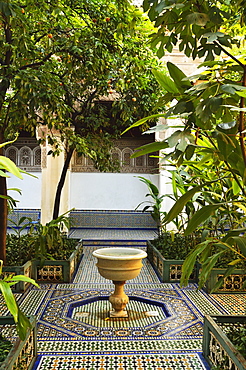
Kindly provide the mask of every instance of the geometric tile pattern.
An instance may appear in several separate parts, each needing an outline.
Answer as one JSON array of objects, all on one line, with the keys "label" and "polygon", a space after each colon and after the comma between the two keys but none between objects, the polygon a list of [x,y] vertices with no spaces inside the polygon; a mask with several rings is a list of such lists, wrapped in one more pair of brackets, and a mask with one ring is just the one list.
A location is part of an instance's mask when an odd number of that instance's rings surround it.
[{"label": "geometric tile pattern", "polygon": [[232,294],[226,293],[228,294],[223,294],[219,293],[221,294],[214,294],[212,295],[214,299],[218,304],[223,305],[227,314],[232,315],[246,315],[246,294]]},{"label": "geometric tile pattern", "polygon": [[[139,276],[125,284],[125,292],[130,298],[127,308],[130,316],[126,319],[108,318],[109,305],[108,298],[114,287],[112,283],[99,275],[96,265],[96,260],[92,255],[92,251],[102,246],[84,246],[84,254],[72,284],[42,284],[40,289],[31,286],[24,294],[15,294],[23,311],[28,314],[35,314],[38,320],[38,357],[33,370],[132,370],[191,369],[202,370],[209,369],[201,353],[203,322],[203,315],[208,314],[241,314],[245,312],[246,294],[207,294],[202,290],[198,292],[196,284],[190,284],[186,287],[180,287],[178,283],[161,283],[147,258],[143,260],[143,267]],[[6,307],[0,303],[0,312],[6,313]],[[155,311],[158,316],[149,316],[145,313]]]},{"label": "geometric tile pattern", "polygon": [[49,354],[80,353],[84,354],[93,353],[102,354],[106,352],[114,353],[119,352],[126,352],[143,353],[147,348],[149,353],[153,353],[157,352],[166,353],[174,352],[178,353],[183,352],[188,352],[201,351],[202,343],[202,339],[182,340],[167,340],[163,341],[153,340],[126,341],[128,340],[120,341],[102,341],[66,340],[56,341],[56,345],[54,347],[54,340],[39,340],[38,345],[38,353]]},{"label": "geometric tile pattern", "polygon": [[112,369],[127,370],[158,370],[162,369],[173,370],[181,369],[186,370],[203,370],[208,369],[201,361],[200,356],[195,353],[193,354],[175,354],[171,356],[166,354],[120,354],[114,355],[110,354],[100,355],[100,356],[91,354],[90,356],[85,355],[49,356],[43,356],[39,364],[36,364],[35,370],[45,369],[68,370],[76,369],[83,370],[108,370]]},{"label": "geometric tile pattern", "polygon": [[148,228],[156,229],[156,223],[151,216],[150,212],[134,211],[111,211],[109,210],[105,211],[101,210],[89,211],[77,210],[70,212],[70,217],[72,222],[72,226],[76,228],[80,227],[93,229],[92,228],[102,229],[105,228],[114,229],[118,229],[123,228],[127,230],[134,228],[134,229],[139,228],[144,230]]},{"label": "geometric tile pattern", "polygon": [[157,237],[157,232],[154,230],[140,230],[118,229],[92,229],[90,228],[88,229],[80,228],[72,230],[69,236],[73,238],[82,239],[86,241],[89,240],[99,240],[103,241],[106,240],[115,241],[119,240],[124,241],[132,241],[136,240],[141,241],[151,240]]},{"label": "geometric tile pattern", "polygon": [[[98,283],[105,284],[111,283],[112,288],[113,287],[112,283],[101,276],[98,272],[96,265],[96,258],[92,256],[92,252],[101,247],[97,246],[87,246],[83,248],[86,250],[86,251],[82,259],[81,264],[81,268],[78,269],[76,276],[74,279],[74,283],[89,283],[93,285]],[[143,260],[144,265],[142,269],[140,274],[135,278],[129,282],[127,282],[126,287],[130,283],[138,284],[151,283],[161,283],[157,276],[153,271],[153,268],[147,258]],[[142,247],[138,249],[143,249]]]},{"label": "geometric tile pattern", "polygon": [[[41,286],[41,290],[34,287],[24,294],[21,301],[23,308],[38,315],[38,357],[33,370],[76,370],[101,370],[184,369],[204,370],[208,368],[201,354],[203,314],[193,301],[194,297],[189,298],[189,292],[196,292],[196,285],[190,284],[186,290],[180,289],[178,284],[161,283],[147,259],[143,260],[144,265],[139,276],[125,284],[125,292],[130,298],[127,309],[130,316],[126,319],[108,318],[109,305],[108,298],[114,288],[113,284],[100,276],[95,265],[96,261],[91,252],[99,246],[86,246],[84,255],[73,282],[69,284],[45,284]],[[195,297],[197,301],[207,301],[207,311],[213,307],[208,295]],[[154,310],[159,316],[146,316],[147,312]]]},{"label": "geometric tile pattern", "polygon": [[188,297],[191,301],[196,302],[196,306],[199,311],[204,315],[206,314],[215,315],[219,315],[223,313],[224,308],[223,308],[210,299],[208,301],[207,297],[208,297],[204,291],[199,291],[196,289],[192,289],[194,290],[185,290],[184,294]]},{"label": "geometric tile pattern", "polygon": [[[154,337],[160,339],[174,338],[185,339],[195,338],[199,340],[202,336],[202,316],[199,311],[180,295],[180,291],[176,288],[170,289],[167,290],[163,289],[144,291],[140,289],[130,290],[125,289],[126,294],[130,296],[130,301],[127,307],[129,315],[128,319],[116,318],[109,318],[108,314],[110,307],[108,300],[111,291],[104,290],[100,291],[95,289],[90,290],[63,291],[63,295],[59,294],[58,298],[56,290],[47,297],[47,303],[42,306],[43,311],[40,316],[40,321],[42,328],[46,326],[58,332],[62,331],[66,335],[71,338],[97,340],[108,340],[121,339],[140,340]],[[147,317],[144,312],[153,311],[154,310],[158,313],[158,317]],[[40,334],[38,328],[38,335],[41,340]]]}]

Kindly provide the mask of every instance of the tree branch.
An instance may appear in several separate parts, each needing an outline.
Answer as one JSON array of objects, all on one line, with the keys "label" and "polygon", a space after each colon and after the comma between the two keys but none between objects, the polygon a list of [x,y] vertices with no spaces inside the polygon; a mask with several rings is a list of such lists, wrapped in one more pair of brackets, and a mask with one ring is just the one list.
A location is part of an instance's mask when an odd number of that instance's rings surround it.
[{"label": "tree branch", "polygon": [[214,45],[215,44],[227,55],[238,64],[244,69],[245,69],[245,65],[230,53],[223,47],[222,47],[220,43],[216,41],[213,41]]},{"label": "tree branch", "polygon": [[[238,126],[239,134],[239,138],[242,154],[244,159],[245,167],[246,165],[246,150],[244,141],[245,137],[245,115],[244,111],[240,111],[239,120],[239,128]],[[245,88],[246,86],[246,66],[244,66],[244,71],[242,84]],[[244,108],[245,104],[245,100],[244,97],[241,97],[240,102],[240,108]]]},{"label": "tree branch", "polygon": [[44,64],[53,54],[53,52],[51,52],[45,56],[42,60],[43,61],[38,62],[25,65],[19,68],[20,70],[24,70],[28,68],[32,68],[34,69]]}]

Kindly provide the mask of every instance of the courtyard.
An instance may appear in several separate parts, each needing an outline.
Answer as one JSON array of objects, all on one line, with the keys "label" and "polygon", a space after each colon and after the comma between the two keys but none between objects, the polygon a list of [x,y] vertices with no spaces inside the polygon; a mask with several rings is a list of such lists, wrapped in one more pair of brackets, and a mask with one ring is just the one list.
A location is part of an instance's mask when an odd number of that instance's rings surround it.
[{"label": "courtyard", "polygon": [[[85,229],[78,228],[70,232],[70,236],[83,237],[83,254],[72,281],[68,283],[40,283],[40,288],[31,286],[23,293],[15,293],[20,307],[27,316],[34,315],[37,321],[37,357],[31,370],[138,370],[185,369],[207,370],[211,368],[203,357],[202,348],[204,315],[245,315],[246,303],[246,293],[227,293],[229,292],[209,294],[203,289],[199,291],[195,282],[181,288],[179,283],[162,283],[159,275],[147,258],[143,259],[143,267],[138,277],[126,282],[125,291],[130,300],[127,306],[128,318],[109,318],[111,306],[108,300],[114,289],[112,282],[103,278],[96,267],[96,259],[92,254],[95,249],[110,247],[132,247],[146,250],[146,239],[155,237],[156,231],[148,227],[138,230],[122,228],[111,230],[103,228]],[[5,316],[8,312],[2,303],[0,313]],[[217,347],[217,356],[221,355],[221,348]],[[15,334],[7,331],[9,338]]]}]

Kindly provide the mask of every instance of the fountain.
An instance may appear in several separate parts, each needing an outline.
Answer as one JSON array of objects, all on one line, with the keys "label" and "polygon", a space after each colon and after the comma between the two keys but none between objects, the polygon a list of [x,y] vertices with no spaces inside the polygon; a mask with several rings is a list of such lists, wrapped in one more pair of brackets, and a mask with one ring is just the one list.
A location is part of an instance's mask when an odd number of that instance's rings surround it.
[{"label": "fountain", "polygon": [[99,272],[101,276],[107,279],[112,280],[115,287],[114,293],[109,297],[109,300],[112,305],[113,309],[110,313],[110,317],[115,317],[119,318],[124,317],[128,317],[128,313],[125,309],[126,305],[129,301],[128,297],[124,291],[124,285],[126,280],[130,280],[138,276],[141,270],[142,266],[142,259],[147,257],[147,253],[139,249],[131,248],[120,247],[116,248],[106,248],[98,249],[93,252],[93,256],[97,258],[97,267]]}]

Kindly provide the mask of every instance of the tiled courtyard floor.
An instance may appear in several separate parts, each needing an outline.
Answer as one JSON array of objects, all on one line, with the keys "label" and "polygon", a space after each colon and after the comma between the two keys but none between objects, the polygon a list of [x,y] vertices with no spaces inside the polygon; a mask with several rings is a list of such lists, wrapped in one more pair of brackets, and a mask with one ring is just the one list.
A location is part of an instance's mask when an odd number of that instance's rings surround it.
[{"label": "tiled courtyard floor", "polygon": [[[108,314],[110,307],[108,297],[114,289],[113,284],[100,276],[96,267],[96,260],[92,255],[93,250],[100,246],[84,246],[84,255],[72,284],[42,284],[40,289],[32,288],[22,295],[18,295],[23,311],[27,314],[35,314],[38,320],[38,357],[33,370],[172,370],[209,369],[202,355],[202,338],[203,318],[204,314],[244,314],[246,305],[246,294],[217,294],[209,295],[202,291],[197,291],[196,286],[192,284],[181,290],[178,284],[162,284],[159,280],[147,259],[143,261],[144,265],[138,277],[126,283],[125,292],[130,296],[130,301],[127,307],[129,314],[128,319],[109,319]],[[147,316],[151,311],[155,311],[157,316]]]}]

